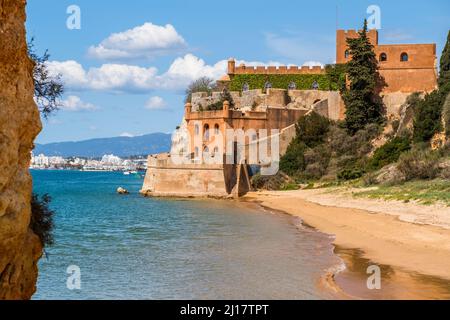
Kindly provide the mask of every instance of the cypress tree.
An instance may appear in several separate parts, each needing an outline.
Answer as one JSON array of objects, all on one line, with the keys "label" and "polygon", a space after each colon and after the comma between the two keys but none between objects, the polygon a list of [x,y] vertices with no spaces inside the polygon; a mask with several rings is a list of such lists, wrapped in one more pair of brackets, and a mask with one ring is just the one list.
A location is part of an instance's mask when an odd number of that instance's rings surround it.
[{"label": "cypress tree", "polygon": [[367,125],[373,123],[383,123],[383,105],[379,96],[383,83],[378,71],[378,64],[374,50],[374,46],[371,44],[367,34],[367,20],[365,20],[363,30],[359,32],[359,38],[347,39],[350,54],[352,58],[347,65],[347,75],[350,83],[349,88],[345,88],[342,95],[346,106],[346,127],[349,133],[353,134],[362,129]]},{"label": "cypress tree", "polygon": [[440,61],[440,74],[439,79],[438,81],[440,90],[442,90],[447,91],[443,93],[447,93],[450,89],[449,87],[450,83],[450,32],[449,30],[447,41],[443,51],[442,54]]}]

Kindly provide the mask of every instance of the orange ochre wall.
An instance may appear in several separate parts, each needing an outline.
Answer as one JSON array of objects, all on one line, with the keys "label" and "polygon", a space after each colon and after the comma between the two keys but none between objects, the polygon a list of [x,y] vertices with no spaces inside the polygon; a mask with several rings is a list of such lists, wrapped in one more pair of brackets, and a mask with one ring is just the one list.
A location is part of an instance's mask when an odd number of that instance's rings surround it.
[{"label": "orange ochre wall", "polygon": [[[225,106],[225,110],[197,112],[191,112],[191,108],[189,104],[185,109],[185,119],[187,122],[187,127],[191,140],[191,151],[194,152],[195,148],[195,144],[194,137],[199,136],[203,141],[203,147],[214,145],[214,140],[215,132],[215,127],[217,124],[225,144],[226,136],[226,129],[232,129],[237,130],[241,129],[245,132],[250,129],[255,130],[258,138],[258,131],[266,128],[268,136],[272,134],[272,130],[282,130],[297,122],[307,111],[303,109],[268,108],[267,112],[248,111],[243,114],[241,111],[229,110]],[[206,141],[203,138],[205,133],[204,129],[206,124],[209,126],[210,140]],[[250,142],[253,137],[246,137],[246,143]],[[199,130],[197,135],[195,125],[199,125]],[[211,153],[214,148],[209,148]],[[226,145],[223,145],[225,152]],[[201,152],[204,150],[198,150]]]},{"label": "orange ochre wall", "polygon": [[[401,92],[407,93],[420,92],[429,92],[437,89],[436,48],[436,44],[404,44],[382,45],[378,44],[378,30],[370,30],[367,35],[374,46],[376,55],[379,62],[380,72],[385,81],[386,85],[383,91],[384,93]],[[356,30],[338,30],[336,38],[336,63],[347,63],[352,57],[345,57],[345,53],[348,47],[346,42],[347,38],[354,38],[359,35]],[[385,53],[388,59],[385,61],[380,61],[380,54]],[[405,52],[408,56],[408,61],[401,61],[401,56]]]}]

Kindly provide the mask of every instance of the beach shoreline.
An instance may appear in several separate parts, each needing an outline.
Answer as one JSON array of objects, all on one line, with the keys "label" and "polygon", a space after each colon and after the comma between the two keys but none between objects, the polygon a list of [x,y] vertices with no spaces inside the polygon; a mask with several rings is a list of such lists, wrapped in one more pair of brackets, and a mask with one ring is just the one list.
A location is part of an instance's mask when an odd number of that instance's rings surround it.
[{"label": "beach shoreline", "polygon": [[[373,298],[386,299],[450,299],[450,236],[450,230],[445,210],[441,211],[441,206],[425,206],[411,203],[402,205],[396,202],[365,199],[354,199],[348,194],[320,190],[272,191],[253,192],[244,197],[243,201],[258,204],[266,209],[286,213],[300,218],[303,224],[323,233],[334,236],[335,254],[344,261],[346,267],[344,271],[328,270],[321,281],[321,286],[337,292],[345,299]],[[366,279],[371,275],[366,272],[369,265],[381,266],[384,288],[380,291],[367,290]],[[368,208],[364,211],[361,207]]]}]

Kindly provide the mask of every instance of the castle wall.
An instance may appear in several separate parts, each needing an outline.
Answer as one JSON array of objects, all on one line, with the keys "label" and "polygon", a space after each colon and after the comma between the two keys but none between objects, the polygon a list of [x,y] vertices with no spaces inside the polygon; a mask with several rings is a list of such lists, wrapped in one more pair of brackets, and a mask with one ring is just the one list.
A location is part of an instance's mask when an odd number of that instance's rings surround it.
[{"label": "castle wall", "polygon": [[384,78],[387,85],[384,89],[382,93],[391,93],[400,92],[404,93],[425,92],[429,92],[434,91],[437,87],[437,80],[436,71],[433,69],[391,69],[385,70],[381,69],[380,72],[381,76]]},{"label": "castle wall", "polygon": [[[388,93],[401,92],[405,93],[422,92],[431,92],[437,88],[436,49],[436,44],[406,44],[378,45],[378,32],[375,30],[370,30],[367,35],[374,46],[374,50],[379,64],[380,74],[384,79],[387,86],[383,88],[383,93]],[[336,59],[337,63],[345,63],[351,60],[351,56],[346,57],[345,52],[349,49],[346,42],[347,38],[355,38],[359,36],[356,30],[337,30]],[[401,57],[404,53],[408,55],[407,61],[402,61]],[[385,56],[385,61],[380,57],[383,53]]]},{"label": "castle wall", "polygon": [[[229,171],[225,171],[223,165],[190,164],[178,165],[173,164],[169,158],[159,161],[157,156],[150,156],[148,162],[148,167],[141,193],[145,195],[160,197],[228,197],[226,181],[231,179]],[[225,176],[227,172],[229,176]]]},{"label": "castle wall", "polygon": [[305,66],[255,66],[247,66],[243,64],[236,67],[234,65],[228,69],[228,75],[251,74],[281,75],[284,74],[325,74],[325,69],[320,66],[311,66],[313,67]]}]

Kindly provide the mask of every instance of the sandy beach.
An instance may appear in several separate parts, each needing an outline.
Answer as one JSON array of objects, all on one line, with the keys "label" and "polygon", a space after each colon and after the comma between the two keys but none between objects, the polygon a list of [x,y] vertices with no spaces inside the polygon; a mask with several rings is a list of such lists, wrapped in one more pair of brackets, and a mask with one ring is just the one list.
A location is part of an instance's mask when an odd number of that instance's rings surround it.
[{"label": "sandy beach", "polygon": [[[413,203],[406,203],[366,199],[353,199],[350,194],[324,189],[317,190],[277,191],[267,191],[250,193],[245,197],[246,201],[256,202],[265,207],[285,212],[301,218],[303,223],[327,234],[335,236],[336,253],[344,260],[347,270],[365,276],[366,266],[370,264],[379,264],[389,277],[388,285],[392,286],[390,293],[381,298],[449,298],[450,284],[450,208],[438,205],[426,206]],[[365,297],[362,288],[351,288],[355,295]],[[337,283],[341,286],[346,272],[341,276],[341,284],[337,278]],[[348,248],[354,251],[349,253]]]}]

